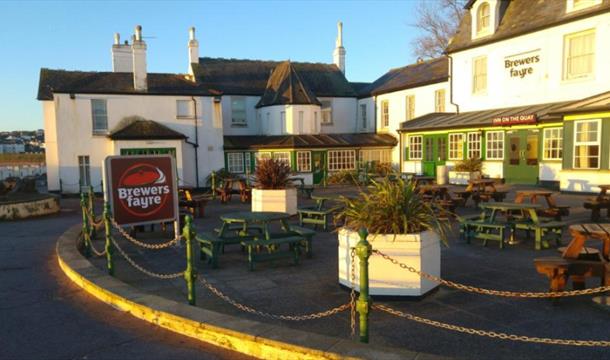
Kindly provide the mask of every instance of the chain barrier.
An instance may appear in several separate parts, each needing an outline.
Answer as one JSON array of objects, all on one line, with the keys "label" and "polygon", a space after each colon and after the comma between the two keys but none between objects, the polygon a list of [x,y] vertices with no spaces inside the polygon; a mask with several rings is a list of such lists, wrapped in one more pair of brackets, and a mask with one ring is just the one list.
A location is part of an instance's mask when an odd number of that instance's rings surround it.
[{"label": "chain barrier", "polygon": [[427,279],[449,287],[468,292],[501,297],[530,298],[554,298],[576,296],[595,294],[603,292],[610,291],[610,286],[603,286],[579,290],[555,292],[521,292],[497,290],[481,288],[469,285],[466,285],[443,279],[439,277],[420,271],[389,256],[377,250],[373,250],[373,253],[377,254],[394,264],[410,272]]},{"label": "chain barrier", "polygon": [[531,337],[520,335],[509,334],[498,332],[475,329],[449,324],[416,316],[412,314],[400,311],[381,304],[371,305],[374,308],[392,315],[414,321],[423,324],[452,331],[493,338],[531,343],[536,343],[556,345],[581,346],[592,347],[610,347],[610,341],[602,340],[583,340],[563,339],[549,338]]},{"label": "chain barrier", "polygon": [[248,313],[264,317],[278,320],[299,321],[318,319],[330,316],[346,310],[350,307],[350,303],[346,303],[337,307],[324,311],[315,313],[300,315],[292,315],[274,314],[254,309],[254,308],[242,304],[232,299],[211,284],[205,279],[199,275],[199,279],[203,286],[220,298],[238,309]]},{"label": "chain barrier", "polygon": [[[100,251],[95,248],[92,241],[91,234],[93,232],[90,232],[89,237],[89,247],[94,254],[95,255],[99,257],[105,256],[106,254],[106,250]],[[81,236],[86,236],[82,233],[81,231]]]},{"label": "chain barrier", "polygon": [[356,249],[352,247],[350,251],[351,261],[351,285],[350,300],[350,316],[351,336],[354,337],[355,335],[356,313],[356,306],[355,283],[355,253]]},{"label": "chain barrier", "polygon": [[135,268],[141,272],[149,276],[161,279],[172,279],[177,278],[184,275],[184,271],[176,273],[170,274],[162,274],[153,272],[146,269],[139,265],[132,259],[127,254],[117,243],[113,237],[111,240],[115,247],[124,258]]},{"label": "chain barrier", "polygon": [[124,238],[138,246],[148,249],[157,250],[167,248],[177,243],[183,236],[178,236],[168,242],[156,244],[150,244],[142,242],[129,235],[111,216],[110,221],[113,226]]},{"label": "chain barrier", "polygon": [[96,221],[95,218],[95,216],[90,208],[86,207],[85,206],[86,213],[92,226],[97,228],[104,224],[104,218],[102,217],[100,217],[100,219]]}]

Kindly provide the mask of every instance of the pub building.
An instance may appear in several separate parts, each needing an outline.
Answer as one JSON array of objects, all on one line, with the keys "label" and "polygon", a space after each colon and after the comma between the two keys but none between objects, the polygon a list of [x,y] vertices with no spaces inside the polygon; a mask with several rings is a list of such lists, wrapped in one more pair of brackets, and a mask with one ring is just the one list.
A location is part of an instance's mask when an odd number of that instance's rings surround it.
[{"label": "pub building", "polygon": [[450,170],[458,161],[470,158],[483,159],[483,175],[493,178],[503,178],[508,183],[545,185],[565,191],[598,192],[597,185],[610,182],[610,115],[609,110],[610,70],[605,64],[610,53],[610,43],[604,40],[610,38],[610,0],[505,1],[485,0],[471,0],[466,5],[467,10],[458,30],[446,49],[449,65],[450,103],[458,109],[454,112],[432,113],[401,122],[400,129],[401,171],[436,175],[437,165],[447,165]]}]

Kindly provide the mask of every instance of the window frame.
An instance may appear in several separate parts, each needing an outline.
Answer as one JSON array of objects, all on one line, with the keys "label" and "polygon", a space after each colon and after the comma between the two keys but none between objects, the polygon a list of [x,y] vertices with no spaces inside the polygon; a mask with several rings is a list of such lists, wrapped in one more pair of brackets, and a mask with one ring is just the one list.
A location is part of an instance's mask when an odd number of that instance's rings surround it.
[{"label": "window frame", "polygon": [[[601,151],[602,149],[601,142],[602,124],[601,119],[584,119],[582,120],[575,120],[574,123],[573,146],[572,153],[573,153],[572,160],[572,165],[573,169],[582,170],[595,170],[601,168],[601,164],[602,156]],[[598,146],[597,167],[576,167],[576,160],[577,154],[576,150],[577,146]],[[597,123],[597,137],[596,141],[579,142],[577,141],[578,133],[578,123]]]},{"label": "window frame", "polygon": [[[569,81],[586,80],[594,78],[596,62],[596,29],[594,28],[584,30],[570,33],[563,36],[563,58],[562,81]],[[569,41],[574,38],[587,36],[588,35],[593,35],[593,51],[590,55],[592,60],[591,68],[590,72],[585,74],[573,75],[569,74],[569,57],[571,58],[570,54],[570,50]],[[579,56],[585,56],[584,54]]]},{"label": "window frame", "polygon": [[[549,127],[543,129],[542,154],[542,159],[548,161],[561,161],[563,157],[563,127]],[[558,156],[552,157],[547,156],[547,140],[549,137],[546,132],[556,132],[560,135],[558,140],[555,138],[550,138],[552,140],[558,141],[557,146],[548,149],[551,152],[556,151]]]},{"label": "window frame", "polygon": [[326,126],[333,125],[333,117],[332,104],[332,100],[321,100],[321,107],[320,105],[321,113],[321,124],[322,126]]},{"label": "window frame", "polygon": [[[482,159],[482,139],[481,132],[470,132],[468,133],[467,134],[467,158],[470,159],[474,158],[478,159]],[[477,147],[479,148],[474,149],[474,151],[478,152],[478,156],[473,156],[473,151],[471,144],[478,144]],[[477,140],[475,141],[472,140],[471,136],[477,136]]]},{"label": "window frame", "polygon": [[[483,55],[479,56],[473,58],[472,63],[472,95],[485,95],[487,92],[488,86],[488,71],[487,56]],[[482,61],[484,60],[484,67],[482,67],[484,70],[484,74],[477,74],[477,62]],[[478,89],[477,86],[477,79],[484,76],[485,81],[484,82],[484,88]]]},{"label": "window frame", "polygon": [[90,155],[78,155],[77,157],[79,173],[79,186],[91,186],[91,182]]},{"label": "window frame", "polygon": [[[296,156],[296,168],[297,172],[304,173],[308,173],[312,171],[312,166],[311,151],[297,151]],[[305,160],[307,165],[304,169],[302,166],[305,163],[301,161],[302,159],[301,155],[307,155]]]},{"label": "window frame", "polygon": [[[464,133],[449,133],[448,136],[448,160],[453,161],[465,160],[464,159]],[[459,136],[461,140],[459,141],[460,145],[460,146],[456,147],[455,151],[460,151],[457,153],[453,155],[461,154],[461,156],[460,157],[456,156],[452,156],[452,138]]]},{"label": "window frame", "polygon": [[[231,126],[238,127],[247,127],[248,123],[247,118],[247,110],[246,97],[242,96],[231,96]],[[235,113],[236,113],[234,104],[239,102],[243,102],[243,121],[236,121]],[[241,110],[239,110],[238,113],[241,113]],[[242,119],[237,119],[240,120]]]},{"label": "window frame", "polygon": [[[483,36],[491,33],[491,5],[487,2],[483,2],[477,7],[476,14],[476,22],[475,33],[477,37]],[[487,23],[485,27],[482,27],[482,18],[483,20],[482,13],[483,9],[487,9],[487,13],[485,16]]]},{"label": "window frame", "polygon": [[381,101],[381,127],[384,128],[388,128],[389,126],[389,100],[386,99]]},{"label": "window frame", "polygon": [[415,95],[409,95],[405,96],[405,120],[411,120],[416,117],[415,116]]},{"label": "window frame", "polygon": [[[102,134],[104,135],[108,133],[108,108],[107,99],[101,99],[91,99],[90,101],[92,121],[91,123],[92,127],[92,132],[94,135],[98,134]],[[96,116],[96,110],[94,104],[103,104],[104,112],[103,117],[104,115],[105,128],[96,128],[96,117],[102,115],[98,114]]]},{"label": "window frame", "polygon": [[[284,162],[289,166],[291,166],[291,159],[290,152],[288,151],[273,151],[275,152],[271,152],[271,157],[276,160],[285,160]],[[282,155],[282,159],[279,159],[278,154],[286,155],[285,158]]]},{"label": "window frame", "polygon": [[[227,170],[229,173],[236,174],[242,174],[245,172],[244,159],[245,157],[243,152],[227,152]],[[240,165],[241,170],[239,171],[233,171],[232,168],[232,160],[231,162],[232,155],[234,156],[238,155],[237,163],[242,164]],[[233,164],[236,164],[234,159]]]},{"label": "window frame", "polygon": [[566,13],[580,11],[585,9],[599,5],[602,3],[602,0],[590,0],[589,4],[588,2],[583,2],[584,5],[577,6],[575,3],[576,0],[566,0]]},{"label": "window frame", "polygon": [[[423,136],[421,135],[411,135],[408,137],[409,141],[409,156],[409,160],[420,160],[420,162],[423,158]],[[416,138],[419,138],[419,142],[418,144],[414,144],[412,140]],[[419,145],[417,146],[419,147],[414,149],[414,145]],[[413,156],[416,152],[420,154],[418,155]]]},{"label": "window frame", "polygon": [[[503,161],[505,156],[505,132],[501,130],[497,130],[493,131],[487,131],[485,134],[485,160]],[[490,146],[490,134],[500,134],[500,139],[493,139],[493,142],[501,144],[498,148]],[[500,157],[496,156],[490,156],[493,152],[497,152],[499,151],[501,155]]]},{"label": "window frame", "polygon": [[366,129],[368,128],[367,109],[367,105],[365,104],[360,104],[360,117],[362,129]]},{"label": "window frame", "polygon": [[[391,149],[383,148],[375,148],[373,149],[361,149],[359,153],[359,158],[362,163],[368,163],[377,162],[380,164],[391,164]],[[379,160],[373,160],[371,155],[375,153],[378,155]]]},{"label": "window frame", "polygon": [[440,113],[444,113],[446,110],[446,106],[445,108],[446,102],[446,94],[445,89],[438,89],[436,90],[435,91],[435,112]]},{"label": "window frame", "polygon": [[[176,102],[176,118],[179,119],[193,119],[194,117],[193,104],[193,100],[189,100],[177,99]],[[181,115],[180,112],[181,107],[180,107],[179,103],[184,103],[188,104],[189,114],[185,115]]]},{"label": "window frame", "polygon": [[[327,164],[329,172],[334,171],[345,171],[356,170],[356,151],[353,149],[342,149],[340,150],[329,150],[327,154],[328,158]],[[351,165],[344,161],[351,158],[352,160]],[[334,159],[338,153],[345,154]],[[345,166],[336,166],[338,165],[347,165]],[[344,155],[348,153],[350,155]],[[334,162],[331,160],[335,160]]]}]

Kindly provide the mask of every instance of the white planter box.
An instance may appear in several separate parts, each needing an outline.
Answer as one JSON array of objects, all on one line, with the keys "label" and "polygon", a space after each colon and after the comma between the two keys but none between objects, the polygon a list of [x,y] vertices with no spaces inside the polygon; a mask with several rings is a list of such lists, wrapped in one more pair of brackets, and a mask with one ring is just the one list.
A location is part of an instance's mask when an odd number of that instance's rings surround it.
[{"label": "white planter box", "polygon": [[287,188],[289,189],[277,190],[268,190],[252,189],[252,212],[284,212],[293,215],[297,213],[297,192],[296,188]]},{"label": "white planter box", "polygon": [[[397,235],[369,235],[368,240],[374,249],[378,250],[399,261],[431,275],[440,276],[440,239],[437,234],[431,231],[427,231],[419,234]],[[378,255],[374,254],[369,259],[369,294],[374,295],[411,296],[422,296],[439,285],[415,274],[403,269]],[[340,284],[351,288],[351,262],[350,249],[356,246],[360,239],[358,233],[353,231],[341,228],[338,235],[339,243],[338,249],[339,279]],[[359,292],[359,258],[355,256],[355,273],[354,280],[356,288]]]},{"label": "white planter box", "polygon": [[455,185],[468,185],[469,180],[473,180],[480,179],[481,177],[481,173],[479,172],[465,172],[453,171],[449,171],[449,183]]}]

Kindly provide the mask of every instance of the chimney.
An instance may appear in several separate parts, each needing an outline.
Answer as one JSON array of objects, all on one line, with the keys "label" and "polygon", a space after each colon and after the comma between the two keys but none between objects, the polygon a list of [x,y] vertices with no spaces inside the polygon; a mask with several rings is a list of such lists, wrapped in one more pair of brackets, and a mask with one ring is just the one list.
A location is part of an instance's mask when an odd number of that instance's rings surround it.
[{"label": "chimney", "polygon": [[112,56],[112,68],[113,72],[133,72],[133,67],[132,58],[133,56],[131,47],[126,40],[124,45],[120,43],[120,34],[115,32],[114,37],[114,42],[111,50]]},{"label": "chimney", "polygon": [[339,21],[337,25],[338,29],[338,32],[336,41],[336,45],[335,49],[333,53],[333,63],[340,69],[343,74],[345,74],[345,59],[346,51],[343,46],[342,35],[342,22]]},{"label": "chimney", "polygon": [[193,76],[193,69],[191,64],[195,63],[199,63],[199,44],[195,37],[195,28],[191,27],[189,30],[189,40],[188,44],[189,56],[189,61],[188,70],[190,75]]},{"label": "chimney", "polygon": [[142,38],[142,27],[138,24],[135,29],[135,33],[133,42],[132,46],[133,60],[133,71],[134,89],[138,91],[147,91],[147,76],[146,53],[147,48],[145,43]]}]

